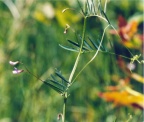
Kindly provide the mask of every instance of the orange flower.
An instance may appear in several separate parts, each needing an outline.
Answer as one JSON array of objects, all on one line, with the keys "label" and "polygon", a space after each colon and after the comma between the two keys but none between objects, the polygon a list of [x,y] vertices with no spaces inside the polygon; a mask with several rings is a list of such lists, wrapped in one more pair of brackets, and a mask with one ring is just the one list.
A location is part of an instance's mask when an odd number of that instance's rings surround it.
[{"label": "orange flower", "polygon": [[136,21],[133,21],[127,24],[127,25],[120,28],[119,31],[120,36],[122,39],[122,41],[130,41],[132,38],[135,33],[136,35],[138,24]]},{"label": "orange flower", "polygon": [[132,106],[142,109],[144,109],[144,95],[143,95],[140,93],[131,89],[132,88],[126,87],[127,88],[121,91],[113,91],[101,93],[99,95],[100,97],[105,99],[105,100],[109,102],[113,102],[114,104],[114,105],[118,106],[119,105],[128,106]]},{"label": "orange flower", "polygon": [[[119,26],[118,30],[118,34],[120,35],[122,42],[122,44],[128,47],[129,48],[140,48],[138,47],[142,46],[143,35],[139,34],[138,35],[138,31],[139,21],[135,19],[134,19],[128,22],[121,16],[119,16],[118,21],[118,28]],[[113,30],[110,30],[111,35],[112,34],[116,34],[117,33]]]}]

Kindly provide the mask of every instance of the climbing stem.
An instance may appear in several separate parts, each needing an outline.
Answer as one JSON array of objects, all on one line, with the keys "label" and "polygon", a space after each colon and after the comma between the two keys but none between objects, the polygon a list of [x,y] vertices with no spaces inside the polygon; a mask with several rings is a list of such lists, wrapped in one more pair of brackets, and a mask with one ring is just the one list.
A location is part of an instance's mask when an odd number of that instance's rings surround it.
[{"label": "climbing stem", "polygon": [[86,29],[86,25],[87,17],[86,15],[84,18],[83,30],[82,35],[81,43],[80,47],[79,52],[74,65],[71,73],[69,78],[69,82],[71,82],[77,67],[79,62],[81,53],[82,53],[82,49],[84,41]]},{"label": "climbing stem", "polygon": [[66,108],[67,96],[67,91],[64,95],[64,100],[63,107],[63,111],[62,122],[65,122],[65,116]]}]

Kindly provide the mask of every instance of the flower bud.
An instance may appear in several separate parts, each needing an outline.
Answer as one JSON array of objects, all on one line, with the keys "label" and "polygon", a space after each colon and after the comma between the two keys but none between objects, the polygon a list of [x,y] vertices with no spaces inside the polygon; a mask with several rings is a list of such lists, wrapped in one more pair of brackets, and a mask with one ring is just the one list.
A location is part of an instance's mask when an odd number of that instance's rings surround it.
[{"label": "flower bud", "polygon": [[57,120],[61,120],[61,119],[63,115],[60,113],[59,113],[57,117]]}]

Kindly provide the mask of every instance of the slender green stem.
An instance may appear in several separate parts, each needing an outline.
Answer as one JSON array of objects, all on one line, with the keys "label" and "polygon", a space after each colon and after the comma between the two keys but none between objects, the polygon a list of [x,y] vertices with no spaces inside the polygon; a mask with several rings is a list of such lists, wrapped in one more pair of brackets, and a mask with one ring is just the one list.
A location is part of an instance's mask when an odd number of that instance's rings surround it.
[{"label": "slender green stem", "polygon": [[104,9],[105,14],[106,13],[107,1],[107,0],[105,2]]},{"label": "slender green stem", "polygon": [[108,25],[104,30],[102,36],[98,49],[94,55],[91,59],[80,71],[76,76],[72,83],[73,83],[82,71],[94,60],[98,53],[102,44],[102,43],[106,29],[110,26]]},{"label": "slender green stem", "polygon": [[[84,41],[86,28],[86,21],[87,17],[84,17],[84,22],[82,36],[81,44],[79,52],[74,65],[71,73],[69,78],[69,82],[71,82],[75,72],[78,65],[79,59],[80,61],[80,56],[82,52],[82,49]],[[66,109],[67,95],[67,91],[64,95],[64,99],[63,110],[62,122],[65,122],[65,115]]]},{"label": "slender green stem", "polygon": [[[63,111],[62,118],[62,122],[65,122],[65,116],[66,108],[67,96],[67,92],[65,93],[63,98],[64,98]],[[27,72],[33,76],[37,79],[45,83],[45,81],[44,81],[37,76],[30,72],[28,68],[22,63],[20,64],[23,64]]]},{"label": "slender green stem", "polygon": [[30,74],[38,80],[42,81],[43,82],[45,81],[41,79],[37,76],[30,72],[28,68],[22,63],[20,64],[24,65],[24,67],[29,74]]},{"label": "slender green stem", "polygon": [[[116,55],[124,58],[127,59],[131,60],[131,58],[129,57],[127,57],[123,55],[111,52],[99,50],[99,52],[111,55]],[[85,52],[86,53],[92,53],[96,51],[94,50]]]},{"label": "slender green stem", "polygon": [[80,58],[81,52],[82,54],[82,49],[84,41],[86,28],[86,23],[87,17],[84,17],[84,21],[83,30],[81,44],[80,49],[77,57],[74,65],[71,73],[69,78],[69,82],[71,82],[75,72],[78,65],[78,63]]},{"label": "slender green stem", "polygon": [[67,97],[67,93],[64,94],[64,98],[63,111],[62,122],[65,122],[65,117],[66,107]]},{"label": "slender green stem", "polygon": [[89,15],[88,18],[93,17],[97,17],[103,20],[108,23],[108,22],[105,18],[100,15]]},{"label": "slender green stem", "polygon": [[[64,9],[63,9],[62,13],[63,13],[68,10],[78,11],[76,9],[70,8],[66,8]],[[77,13],[82,14],[80,15],[84,16],[84,14],[80,12]]]},{"label": "slender green stem", "polygon": [[[77,57],[74,65],[71,73],[69,78],[69,82],[71,82],[75,72],[78,65],[78,63],[80,58],[81,52],[82,54],[82,49],[84,41],[86,28],[86,17],[84,17],[84,23],[82,37],[80,49]],[[66,109],[67,95],[67,91],[64,95],[64,99],[63,110],[62,122],[65,122],[65,115]]]}]

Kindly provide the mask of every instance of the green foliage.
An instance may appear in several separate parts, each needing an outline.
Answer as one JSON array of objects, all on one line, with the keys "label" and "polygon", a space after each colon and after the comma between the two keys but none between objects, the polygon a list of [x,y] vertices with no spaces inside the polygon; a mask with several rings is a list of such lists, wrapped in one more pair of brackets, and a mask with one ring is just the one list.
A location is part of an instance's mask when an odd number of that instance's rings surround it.
[{"label": "green foliage", "polygon": [[[107,4],[107,9],[103,9],[105,4],[104,4],[103,0],[101,4],[93,0],[93,4],[90,4],[87,0],[87,11],[85,11],[83,1],[79,1],[79,3],[75,0],[74,2],[68,1],[49,1],[45,0],[41,1],[39,0],[35,1],[31,0],[7,0],[7,4],[4,0],[0,2],[0,29],[1,33],[0,34],[0,79],[0,122],[56,122],[58,114],[62,112],[63,103],[62,98],[57,92],[64,94],[67,89],[69,93],[66,112],[66,120],[70,122],[110,122],[117,118],[115,121],[118,122],[125,120],[129,121],[128,113],[134,115],[130,121],[133,122],[138,121],[142,121],[142,116],[141,118],[142,111],[138,109],[123,107],[115,107],[99,98],[97,94],[101,91],[105,89],[105,86],[119,83],[112,83],[114,77],[123,78],[127,75],[117,67],[116,59],[115,55],[110,55],[115,51],[108,40],[112,42],[118,40],[118,37],[110,37],[108,31],[105,32],[106,34],[101,45],[100,46],[102,34],[106,24],[105,19],[110,26],[111,24],[116,26],[118,15],[121,14],[128,18],[136,13],[142,13],[142,11],[139,7],[141,1],[136,2],[126,0],[126,3],[120,0],[118,5],[114,0]],[[17,75],[11,75],[12,67],[7,64],[11,60],[18,60],[22,62],[26,65],[30,72],[41,78],[44,83],[26,73]],[[70,84],[68,78],[73,66],[75,59],[81,47],[81,59],[74,76],[76,82],[69,88]],[[87,22],[86,33],[82,47],[80,42],[82,39],[83,14],[88,16],[97,15],[101,14],[104,19],[93,17],[88,18]],[[140,58],[137,54],[141,54],[141,50],[130,49],[132,50],[129,50],[139,57],[130,56],[131,60],[126,61],[128,62],[136,63],[134,61]],[[134,71],[142,75],[142,69],[141,64],[136,64],[137,67]],[[96,58],[83,70],[83,68],[90,60],[94,56],[96,51],[99,52]],[[142,92],[142,86],[133,80],[133,85]],[[67,24],[71,25],[66,34],[63,33],[65,29],[64,26]],[[70,10],[63,12],[61,11],[66,8],[75,8],[76,11]],[[16,17],[11,8],[14,8],[18,12]],[[123,49],[123,45],[116,43],[119,47]],[[21,64],[17,67],[23,68]],[[127,52],[125,55],[129,57]],[[124,55],[121,52],[120,55]]]}]

